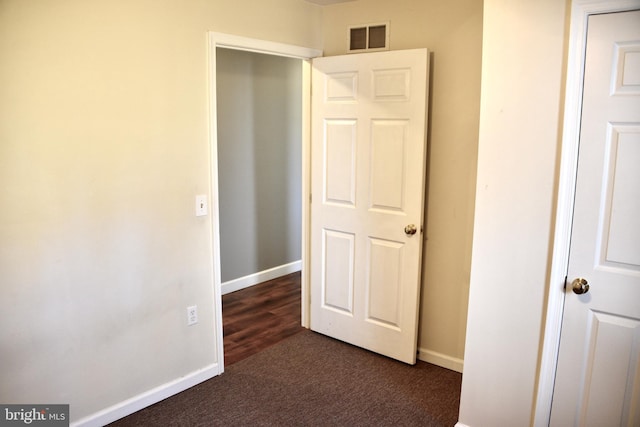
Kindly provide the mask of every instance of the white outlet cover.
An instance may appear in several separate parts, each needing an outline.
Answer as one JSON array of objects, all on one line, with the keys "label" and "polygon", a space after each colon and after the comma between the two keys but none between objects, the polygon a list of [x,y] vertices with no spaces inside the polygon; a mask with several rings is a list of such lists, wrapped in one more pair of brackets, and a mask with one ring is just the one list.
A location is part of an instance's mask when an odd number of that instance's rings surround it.
[{"label": "white outlet cover", "polygon": [[206,216],[208,212],[208,207],[207,196],[205,195],[197,195],[196,198],[196,216]]},{"label": "white outlet cover", "polygon": [[197,306],[191,306],[187,307],[187,325],[190,326],[196,324],[198,321],[197,310]]}]

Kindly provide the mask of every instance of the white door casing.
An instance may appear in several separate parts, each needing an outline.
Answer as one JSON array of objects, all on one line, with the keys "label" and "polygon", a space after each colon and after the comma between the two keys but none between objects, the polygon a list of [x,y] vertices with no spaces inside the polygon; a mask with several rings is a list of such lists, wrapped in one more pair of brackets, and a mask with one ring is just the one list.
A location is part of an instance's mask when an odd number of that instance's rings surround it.
[{"label": "white door casing", "polygon": [[[573,222],[562,330],[550,424],[554,426],[575,425],[640,425],[640,167],[640,38],[640,11],[589,16],[588,24],[578,164]],[[581,295],[573,294],[571,282],[579,276],[589,281],[590,291]]]},{"label": "white door casing", "polygon": [[[312,67],[311,290],[310,326],[313,330],[411,364],[416,361],[418,312],[420,286],[426,147],[425,139],[428,56],[426,49],[358,54],[314,59]],[[415,225],[416,234],[405,234],[405,227]]]}]

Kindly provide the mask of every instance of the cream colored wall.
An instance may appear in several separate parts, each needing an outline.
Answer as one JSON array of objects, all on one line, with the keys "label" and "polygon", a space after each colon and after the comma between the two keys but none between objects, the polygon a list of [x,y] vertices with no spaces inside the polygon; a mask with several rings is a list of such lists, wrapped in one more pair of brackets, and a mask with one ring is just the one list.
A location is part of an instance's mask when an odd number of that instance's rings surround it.
[{"label": "cream colored wall", "polygon": [[[0,5],[0,287],[0,401],[15,403],[70,403],[72,422],[217,363],[214,334],[211,233],[209,217],[194,217],[194,195],[210,193],[207,89],[207,31],[211,30],[317,48],[321,47],[321,8],[299,0],[243,0],[229,1],[181,0],[1,0]],[[186,327],[186,306],[198,304],[199,324]]]},{"label": "cream colored wall", "polygon": [[547,0],[485,0],[482,78],[482,94],[475,222],[466,350],[459,420],[462,426],[532,426],[546,299],[546,292],[551,259],[554,206],[556,194],[557,161],[562,123],[561,114],[565,62],[567,1]]},{"label": "cream colored wall", "polygon": [[461,369],[464,348],[472,237],[480,97],[480,78],[482,31],[482,0],[460,0],[443,2],[438,0],[359,0],[325,7],[323,24],[325,55],[346,54],[348,26],[352,25],[390,21],[390,49],[427,47],[431,53],[431,67],[429,149],[427,193],[426,232],[419,344],[420,358],[456,369]]}]

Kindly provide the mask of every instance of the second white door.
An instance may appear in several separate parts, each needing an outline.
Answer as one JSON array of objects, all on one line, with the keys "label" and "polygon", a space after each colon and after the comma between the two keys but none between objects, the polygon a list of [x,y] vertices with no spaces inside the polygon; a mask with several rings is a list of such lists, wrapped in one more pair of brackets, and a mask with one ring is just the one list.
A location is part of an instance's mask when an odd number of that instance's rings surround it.
[{"label": "second white door", "polygon": [[417,49],[319,58],[313,60],[312,75],[312,181],[311,228],[311,293],[310,326],[313,330],[413,365],[416,360],[418,312],[421,277],[422,232],[426,154],[425,130],[427,111],[428,54],[426,49]]},{"label": "second white door", "polygon": [[640,426],[640,11],[590,15],[588,22],[582,113],[577,179],[567,285],[559,355],[550,426]]}]

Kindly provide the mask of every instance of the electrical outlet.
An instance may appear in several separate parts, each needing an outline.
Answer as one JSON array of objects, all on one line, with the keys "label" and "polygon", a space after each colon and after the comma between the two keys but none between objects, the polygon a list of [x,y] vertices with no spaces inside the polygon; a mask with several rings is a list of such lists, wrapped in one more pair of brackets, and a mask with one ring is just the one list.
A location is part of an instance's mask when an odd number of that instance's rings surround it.
[{"label": "electrical outlet", "polygon": [[198,322],[197,307],[196,305],[187,307],[187,325],[190,326],[195,324]]}]

